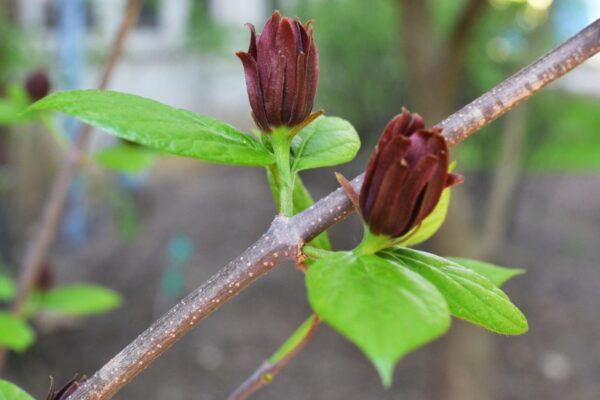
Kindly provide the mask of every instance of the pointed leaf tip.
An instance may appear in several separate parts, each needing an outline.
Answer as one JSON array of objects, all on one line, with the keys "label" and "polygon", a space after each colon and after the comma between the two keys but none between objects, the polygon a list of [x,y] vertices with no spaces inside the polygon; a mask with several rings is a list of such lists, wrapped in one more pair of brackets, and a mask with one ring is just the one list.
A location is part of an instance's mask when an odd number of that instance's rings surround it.
[{"label": "pointed leaf tip", "polygon": [[409,269],[373,255],[359,256],[349,252],[337,252],[316,262],[308,269],[306,281],[310,304],[323,320],[357,346],[374,365],[386,387],[391,386],[394,366],[405,354],[433,340],[445,332],[451,323],[448,307],[440,292],[429,282]]}]

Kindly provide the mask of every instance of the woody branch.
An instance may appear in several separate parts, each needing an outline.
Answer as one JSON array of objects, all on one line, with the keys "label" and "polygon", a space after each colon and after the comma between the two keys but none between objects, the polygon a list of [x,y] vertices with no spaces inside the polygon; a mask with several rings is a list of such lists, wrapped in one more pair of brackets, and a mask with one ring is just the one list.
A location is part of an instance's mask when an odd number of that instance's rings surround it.
[{"label": "woody branch", "polygon": [[[202,285],[191,293],[136,338],[81,386],[69,399],[92,400],[109,399],[197,324],[256,280],[283,262],[295,259],[304,244],[346,217],[354,211],[352,204],[340,187],[305,211],[290,218],[277,216],[266,233],[238,257],[227,265]],[[450,146],[457,144],[571,70],[593,55],[600,51],[600,19],[596,21],[561,45],[495,87],[437,125],[443,132]],[[350,182],[356,191],[360,190],[363,178],[363,173]]]}]

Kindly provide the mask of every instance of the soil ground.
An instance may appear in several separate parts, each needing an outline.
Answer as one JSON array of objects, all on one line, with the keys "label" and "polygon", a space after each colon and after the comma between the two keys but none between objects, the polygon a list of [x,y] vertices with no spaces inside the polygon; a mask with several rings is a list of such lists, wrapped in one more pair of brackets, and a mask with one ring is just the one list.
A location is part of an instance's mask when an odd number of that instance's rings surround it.
[{"label": "soil ground", "polygon": [[[124,307],[112,313],[55,328],[48,323],[38,322],[38,329],[44,330],[35,346],[24,355],[11,355],[8,376],[42,399],[50,373],[60,382],[67,380],[76,372],[91,374],[140,333],[173,302],[161,295],[159,281],[166,264],[166,244],[173,235],[186,234],[194,241],[195,253],[186,267],[186,293],[202,283],[261,234],[275,213],[261,169],[196,167],[189,173],[156,175],[138,196],[145,213],[142,230],[130,243],[115,237],[109,216],[101,206],[95,206],[88,244],[74,250],[62,245],[52,254],[59,282],[95,281],[119,290],[125,297]],[[516,195],[510,232],[499,263],[526,268],[527,274],[508,283],[504,288],[530,319],[530,333],[519,337],[503,337],[480,331],[492,338],[491,383],[493,400],[592,400],[600,397],[600,264],[600,243],[600,176],[538,175],[524,178]],[[284,265],[267,275],[205,321],[128,386],[115,399],[186,399],[209,400],[223,399],[237,386],[309,315],[302,276],[292,265]],[[422,400],[439,398],[440,355],[447,341],[443,339],[407,356],[398,364],[392,389],[383,390],[374,369],[355,347],[324,325],[309,345],[256,399],[337,399]],[[360,238],[359,224],[354,216],[334,230],[334,244],[345,249]],[[332,173],[308,177],[308,184],[318,197],[336,187]],[[469,187],[475,195],[478,187]]]}]

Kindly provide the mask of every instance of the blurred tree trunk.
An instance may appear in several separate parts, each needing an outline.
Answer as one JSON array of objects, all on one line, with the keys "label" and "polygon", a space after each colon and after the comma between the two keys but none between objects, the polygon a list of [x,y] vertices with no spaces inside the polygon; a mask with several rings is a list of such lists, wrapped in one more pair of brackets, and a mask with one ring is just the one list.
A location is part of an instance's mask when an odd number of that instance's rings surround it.
[{"label": "blurred tree trunk", "polygon": [[[39,124],[14,125],[9,128],[0,126],[0,168],[9,180],[8,187],[3,188],[3,192],[0,196],[0,255],[8,262],[17,264],[19,248],[15,244],[24,244],[29,236],[29,230],[37,228],[36,223],[43,203],[47,195],[58,160],[63,155],[56,152],[56,144],[51,136],[41,128]],[[4,14],[5,22],[11,28],[18,27],[17,1],[13,0],[0,0],[0,13]],[[3,33],[11,34],[10,30],[0,30],[0,64],[4,60],[10,60],[12,49],[1,45],[7,39],[3,37]],[[0,94],[9,81],[19,85],[20,81],[14,82],[13,71],[2,70],[0,74]],[[18,77],[22,78],[31,71],[21,70]],[[15,68],[14,61],[10,67]]]},{"label": "blurred tree trunk", "polygon": [[[0,191],[0,261],[12,258],[9,250],[13,247],[9,244],[11,240],[10,229],[8,221],[8,214],[7,203],[4,199]],[[9,158],[9,129],[0,125],[0,174],[5,173]],[[0,0],[0,13],[5,14],[0,17],[0,24],[14,20],[15,5],[13,0]],[[0,29],[0,63],[4,62],[11,55],[2,53],[9,51],[3,45],[8,39],[2,36],[7,31]],[[6,89],[5,85],[7,81],[8,76],[0,76],[0,97],[4,96]],[[5,75],[1,73],[5,70],[0,67],[0,75]],[[0,190],[4,190],[1,186]]]},{"label": "blurred tree trunk", "polygon": [[[457,90],[460,86],[464,63],[464,54],[474,27],[485,9],[486,1],[472,0],[467,1],[448,40],[439,41],[434,38],[427,1],[411,0],[399,0],[404,12],[403,32],[409,75],[409,90],[414,109],[434,123],[444,118],[457,108],[456,101]],[[453,190],[453,201],[446,221],[440,233],[433,241],[434,252],[441,254],[480,258],[488,260],[495,259],[508,227],[508,212],[513,204],[513,193],[522,172],[526,132],[526,107],[522,106],[505,116],[498,166],[493,174],[489,205],[485,216],[483,229],[477,229],[470,223],[468,198],[462,187]],[[493,370],[493,337],[482,330],[461,321],[455,321],[453,329],[441,342],[442,348],[438,365],[439,385],[435,398],[446,400],[483,400],[492,398],[491,389]],[[539,29],[531,45],[534,49],[543,35]]]},{"label": "blurred tree trunk", "polygon": [[[13,0],[0,0],[0,24],[9,23],[15,20],[15,5]],[[8,130],[6,127],[0,126],[0,168],[8,162],[8,152],[7,148],[8,138]],[[9,32],[5,29],[0,29],[0,64],[7,62],[8,58],[12,55],[6,53],[10,50],[3,45],[9,40],[3,36]],[[0,97],[5,95],[8,76],[4,76],[5,69],[0,65]]]},{"label": "blurred tree trunk", "polygon": [[451,113],[455,107],[457,90],[459,86],[464,66],[465,51],[474,27],[476,26],[484,12],[487,4],[487,0],[469,0],[462,11],[456,22],[453,31],[445,41],[435,37],[429,8],[430,4],[427,0],[398,0],[403,18],[402,25],[402,35],[409,78],[408,82],[411,101],[414,109],[419,111],[427,120],[437,122]]},{"label": "blurred tree trunk", "polygon": [[515,199],[514,189],[518,184],[523,171],[523,162],[526,140],[526,120],[528,105],[524,104],[506,115],[502,134],[503,141],[497,168],[492,179],[493,184],[490,190],[489,203],[487,213],[483,219],[484,226],[477,252],[477,257],[483,259],[496,258],[509,226],[509,210],[513,209]]},{"label": "blurred tree trunk", "polygon": [[281,10],[281,0],[271,0],[269,1],[270,5],[270,10],[268,10],[269,16],[271,12],[275,10]]},{"label": "blurred tree trunk", "polygon": [[[409,92],[414,111],[421,113],[431,124],[440,121],[456,108],[457,90],[460,86],[461,77],[464,66],[465,51],[473,30],[486,8],[487,0],[471,0],[467,1],[447,39],[442,40],[434,36],[428,1],[420,0],[399,0],[403,17],[402,21],[405,58],[409,75]],[[454,327],[443,341],[443,349],[440,355],[438,374],[439,391],[435,398],[450,400],[483,400],[491,397],[488,379],[491,354],[489,337],[472,327],[456,322]],[[452,205],[442,231],[432,243],[436,253],[450,255],[473,256],[474,235],[468,217],[468,200],[463,188],[459,187],[453,191]]]},{"label": "blurred tree trunk", "polygon": [[[502,134],[502,141],[498,166],[494,172],[487,211],[482,219],[484,227],[475,234],[474,229],[465,228],[471,237],[467,243],[460,243],[465,248],[453,249],[449,246],[455,243],[456,228],[462,223],[456,213],[450,214],[454,219],[450,229],[444,228],[436,245],[436,250],[441,250],[442,254],[463,255],[494,262],[503,242],[509,221],[509,213],[514,200],[513,194],[522,172],[524,150],[526,134],[526,106],[521,106],[505,116]],[[464,322],[456,320],[453,328],[444,340],[439,371],[442,377],[439,398],[448,400],[493,399],[491,388],[493,372],[494,345],[493,336],[479,328]],[[461,212],[465,213],[459,217],[467,218],[465,202],[461,198]],[[457,202],[453,199],[455,208]]]}]

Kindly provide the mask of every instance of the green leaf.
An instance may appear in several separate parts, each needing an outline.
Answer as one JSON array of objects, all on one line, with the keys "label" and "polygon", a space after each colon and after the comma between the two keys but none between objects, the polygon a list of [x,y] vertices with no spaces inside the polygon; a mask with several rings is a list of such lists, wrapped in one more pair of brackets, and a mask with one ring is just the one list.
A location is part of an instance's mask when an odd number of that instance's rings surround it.
[{"label": "green leaf", "polygon": [[7,97],[4,99],[0,99],[0,125],[12,125],[32,120],[38,116],[34,113],[25,115],[23,112],[30,103],[29,96],[22,85],[11,85],[7,90]]},{"label": "green leaf", "polygon": [[269,362],[273,364],[277,363],[292,351],[297,348],[307,335],[313,326],[317,317],[314,313],[308,319],[303,322],[301,326],[296,329],[293,333],[279,349],[269,358]]},{"label": "green leaf", "polygon": [[352,160],[356,155],[360,147],[360,139],[354,128],[349,122],[337,117],[331,117],[321,116],[307,126],[295,136],[292,145],[292,149],[294,157],[292,168],[295,172],[307,169],[338,165]]},{"label": "green leaf", "polygon": [[40,307],[44,310],[73,315],[89,315],[103,313],[114,309],[120,306],[121,302],[121,296],[116,292],[103,286],[84,284],[73,284],[52,289],[42,294],[40,301]]},{"label": "green leaf", "polygon": [[0,400],[35,400],[33,397],[23,390],[16,385],[6,380],[0,379]]},{"label": "green leaf", "polygon": [[220,163],[249,166],[265,166],[274,162],[273,155],[256,139],[240,132],[230,125],[207,116],[196,114],[187,110],[177,109],[149,99],[133,95],[110,91],[88,90],[80,90],[54,93],[33,104],[28,110],[53,110],[65,113],[116,136],[159,150],[182,156]]},{"label": "green leaf", "polygon": [[12,125],[24,122],[30,119],[23,116],[22,112],[26,106],[24,106],[17,104],[10,100],[0,100],[0,125]]},{"label": "green leaf", "polygon": [[15,295],[16,291],[16,285],[13,279],[5,275],[0,274],[0,301],[9,301],[13,299]]},{"label": "green leaf", "polygon": [[415,228],[405,236],[406,240],[399,240],[402,246],[411,247],[419,244],[431,238],[441,227],[447,215],[450,199],[450,188],[448,188],[443,191],[438,203],[432,212]]},{"label": "green leaf", "polygon": [[26,350],[35,340],[35,333],[26,322],[7,312],[0,311],[0,346],[9,348],[18,352]]},{"label": "green leaf", "polygon": [[475,272],[451,261],[435,255],[406,248],[398,248],[387,253],[395,260],[421,275],[435,285],[444,296],[453,315],[457,317],[479,325],[491,331],[508,335],[515,335],[527,332],[528,326],[526,318],[516,306],[512,304],[507,295],[493,284],[490,280]]},{"label": "green leaf", "polygon": [[22,109],[9,100],[0,100],[0,125],[10,125],[21,122],[24,120],[22,116],[19,115],[19,113]]},{"label": "green leaf", "polygon": [[32,317],[40,311],[42,294],[39,290],[32,290],[27,297],[22,312],[22,316],[27,319]]},{"label": "green leaf", "polygon": [[25,110],[25,108],[32,102],[26,89],[23,85],[19,84],[13,84],[8,87],[7,92],[7,98],[15,104],[17,104],[20,108],[20,112]]},{"label": "green leaf", "polygon": [[455,257],[446,257],[450,260],[487,278],[495,285],[499,287],[503,285],[505,282],[514,277],[525,273],[525,269],[519,269],[503,267],[477,260]]},{"label": "green leaf", "polygon": [[113,147],[99,151],[93,154],[93,159],[102,166],[108,169],[133,174],[137,174],[150,167],[156,161],[157,154],[146,148],[142,147],[137,147],[127,144],[121,143]]},{"label": "green leaf", "polygon": [[389,387],[392,380],[393,370],[397,361],[408,352],[434,339],[446,331],[450,324],[450,319],[448,307],[442,295],[433,285],[419,275],[390,261],[371,255],[357,256],[349,252],[339,252],[315,262],[308,270],[306,280],[309,301],[316,313],[326,322],[360,348],[376,367],[384,384]]},{"label": "green leaf", "polygon": [[450,163],[448,167],[448,173],[452,173],[455,169],[457,165],[457,161],[455,160],[451,162]]}]

